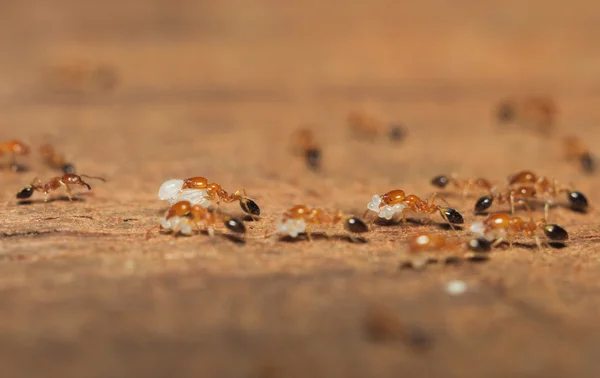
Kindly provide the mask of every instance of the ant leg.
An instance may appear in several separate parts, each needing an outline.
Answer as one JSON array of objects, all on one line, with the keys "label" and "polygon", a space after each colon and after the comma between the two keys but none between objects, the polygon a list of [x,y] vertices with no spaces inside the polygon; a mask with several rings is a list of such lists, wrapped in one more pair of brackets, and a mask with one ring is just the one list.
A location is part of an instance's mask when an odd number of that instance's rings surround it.
[{"label": "ant leg", "polygon": [[61,181],[59,181],[61,185],[65,188],[65,191],[70,201],[74,200],[73,199],[72,194],[70,190],[70,189],[67,184],[66,184]]},{"label": "ant leg", "polygon": [[310,226],[309,228],[308,224],[305,230],[305,233],[309,242],[312,242],[312,239],[310,231]]},{"label": "ant leg", "polygon": [[157,226],[156,226],[149,228],[146,232],[145,236],[145,240],[149,240],[151,232],[157,229],[161,230],[160,229],[163,227],[159,225]]},{"label": "ant leg", "polygon": [[492,249],[496,247],[502,243],[502,242],[506,240],[505,239],[501,237],[497,238],[491,245],[491,247]]},{"label": "ant leg", "polygon": [[210,227],[207,227],[207,230],[209,237],[213,238],[215,235],[215,230],[212,226],[208,226]]},{"label": "ant leg", "polygon": [[547,200],[544,207],[544,218],[546,221],[547,223],[548,219],[549,211],[550,208],[550,204]]},{"label": "ant leg", "polygon": [[536,235],[535,238],[536,244],[538,248],[538,250],[542,251],[543,250],[544,250],[543,244],[542,243],[539,237],[539,236]]},{"label": "ant leg", "polygon": [[514,216],[515,210],[515,200],[514,195],[515,194],[511,193],[509,199],[510,204],[511,208],[511,215]]}]

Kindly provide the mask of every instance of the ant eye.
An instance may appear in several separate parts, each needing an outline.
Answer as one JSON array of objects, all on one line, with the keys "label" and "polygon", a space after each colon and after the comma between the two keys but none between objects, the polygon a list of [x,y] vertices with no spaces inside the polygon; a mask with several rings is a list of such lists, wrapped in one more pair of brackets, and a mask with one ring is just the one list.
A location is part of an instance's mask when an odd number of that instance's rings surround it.
[{"label": "ant eye", "polygon": [[252,215],[256,215],[256,216],[260,215],[260,209],[258,205],[252,200],[247,198],[243,198],[245,199],[240,200],[240,206],[244,212],[245,212]]},{"label": "ant eye", "polygon": [[240,220],[236,218],[230,218],[225,222],[225,226],[231,231],[237,233],[244,233],[246,232],[246,228],[243,222]]},{"label": "ant eye", "polygon": [[431,180],[431,184],[439,188],[445,188],[449,182],[449,180],[447,176],[443,175],[440,175],[435,177]]},{"label": "ant eye", "polygon": [[357,217],[351,217],[346,221],[345,225],[345,229],[350,232],[355,233],[363,233],[368,232],[368,228],[364,221]]},{"label": "ant eye", "polygon": [[451,208],[444,208],[442,210],[444,217],[449,223],[456,224],[463,224],[464,220],[461,214],[457,211]]},{"label": "ant eye", "polygon": [[469,249],[475,252],[486,252],[490,251],[491,247],[491,242],[484,238],[477,238],[469,240],[467,244]]},{"label": "ant eye", "polygon": [[72,164],[66,163],[61,167],[62,171],[66,174],[75,174],[76,171],[74,166]]},{"label": "ant eye", "polygon": [[588,173],[593,173],[595,170],[595,161],[591,154],[589,153],[585,153],[581,156],[580,161],[583,170]]},{"label": "ant eye", "polygon": [[480,213],[490,208],[493,202],[493,198],[486,196],[482,196],[484,197],[479,198],[476,203],[474,209],[476,213]]},{"label": "ant eye", "polygon": [[566,230],[560,226],[555,224],[546,224],[543,228],[544,233],[548,238],[552,240],[563,241],[568,239],[568,234]]},{"label": "ant eye", "polygon": [[570,203],[572,209],[576,211],[586,211],[588,207],[588,202],[586,197],[580,192],[576,191],[572,191],[568,193],[568,199]]},{"label": "ant eye", "polygon": [[393,124],[389,126],[388,133],[388,138],[392,141],[401,141],[405,136],[405,132],[403,126],[394,124]]},{"label": "ant eye", "polygon": [[321,153],[320,149],[316,148],[310,148],[306,150],[306,161],[310,168],[314,170],[316,170],[320,168],[321,157]]},{"label": "ant eye", "polygon": [[33,188],[29,186],[27,186],[17,193],[16,198],[19,199],[26,199],[31,197],[33,193]]},{"label": "ant eye", "polygon": [[497,112],[497,116],[498,120],[505,122],[508,122],[514,119],[515,115],[515,112],[512,106],[508,103],[503,103],[499,105]]}]

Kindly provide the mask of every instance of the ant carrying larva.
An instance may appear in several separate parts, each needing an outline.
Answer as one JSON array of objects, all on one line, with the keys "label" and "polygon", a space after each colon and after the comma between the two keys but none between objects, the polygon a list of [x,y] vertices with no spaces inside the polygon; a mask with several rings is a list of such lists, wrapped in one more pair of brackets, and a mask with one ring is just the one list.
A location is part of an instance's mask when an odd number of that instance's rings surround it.
[{"label": "ant carrying larva", "polygon": [[218,203],[222,202],[227,203],[238,201],[243,211],[252,216],[260,216],[260,208],[254,201],[246,196],[245,190],[241,189],[232,194],[225,191],[219,184],[213,183],[208,183],[207,179],[203,177],[194,177],[183,180],[174,179],[165,181],[161,186],[157,197],[161,200],[167,200],[172,204],[181,201],[189,201],[193,206],[197,204],[208,209],[214,201]]},{"label": "ant carrying larva", "polygon": [[60,177],[55,177],[44,184],[39,178],[35,178],[32,182],[16,194],[16,198],[20,200],[29,199],[35,191],[44,192],[44,202],[48,202],[49,198],[49,192],[60,188],[64,188],[69,200],[73,200],[73,196],[71,191],[70,186],[83,186],[90,190],[92,189],[90,185],[82,179],[82,177],[100,180],[104,182],[107,181],[103,178],[84,175],[66,174]]},{"label": "ant carrying larva", "polygon": [[429,216],[438,211],[442,218],[451,225],[459,224],[463,224],[464,220],[461,214],[457,211],[449,207],[443,207],[435,204],[437,193],[434,193],[429,201],[424,201],[414,194],[406,195],[403,190],[393,190],[382,195],[374,195],[367,206],[366,216],[369,211],[377,212],[378,217],[390,220],[394,218],[396,214],[400,214],[403,222],[406,222],[406,212],[413,212],[419,214],[424,214]]},{"label": "ant carrying larva", "polygon": [[333,216],[324,210],[317,208],[310,208],[305,205],[297,205],[284,212],[277,222],[277,231],[290,237],[295,238],[304,232],[309,240],[312,240],[311,235],[311,228],[317,226],[332,227],[343,222],[344,228],[349,234],[351,240],[355,240],[354,234],[361,234],[369,231],[368,226],[359,218],[352,215],[348,215],[338,212]]},{"label": "ant carrying larva", "polygon": [[18,171],[22,168],[17,164],[17,156],[25,156],[29,154],[30,150],[26,144],[19,140],[11,140],[4,143],[0,144],[0,156],[8,156],[4,166],[6,170]]},{"label": "ant carrying larva", "polygon": [[322,154],[322,150],[317,141],[313,131],[308,127],[298,129],[292,136],[291,143],[291,149],[292,153],[303,157],[308,167],[313,170],[316,171],[321,168]]},{"label": "ant carrying larva", "polygon": [[66,174],[75,174],[76,170],[73,164],[67,162],[62,155],[58,154],[53,147],[49,144],[45,144],[40,146],[39,151],[43,161],[51,168],[58,169],[62,171]]},{"label": "ant carrying larva", "polygon": [[223,223],[227,229],[237,234],[246,234],[246,228],[242,220],[233,217],[219,213],[213,209],[208,209],[198,204],[193,205],[188,201],[179,201],[170,206],[161,220],[160,229],[170,231],[174,236],[179,234],[188,236],[192,234],[195,228],[202,225],[211,238],[215,233],[217,223]]}]

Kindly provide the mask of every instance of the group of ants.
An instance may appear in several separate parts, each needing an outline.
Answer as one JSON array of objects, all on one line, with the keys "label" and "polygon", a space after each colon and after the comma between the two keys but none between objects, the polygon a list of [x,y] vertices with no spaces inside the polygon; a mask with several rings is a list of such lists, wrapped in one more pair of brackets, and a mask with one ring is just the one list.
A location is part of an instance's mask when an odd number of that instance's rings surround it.
[{"label": "group of ants", "polygon": [[[365,236],[376,224],[405,223],[409,214],[423,215],[428,218],[437,213],[449,227],[456,230],[464,224],[463,216],[455,209],[437,204],[435,200],[442,199],[436,192],[429,199],[423,200],[419,196],[397,189],[373,196],[362,217],[338,211],[332,213],[320,208],[297,205],[286,210],[277,220],[277,231],[258,236],[248,236],[245,221],[258,221],[261,215],[260,206],[241,189],[229,194],[218,183],[212,183],[204,177],[166,180],[159,189],[158,198],[170,202],[159,226],[148,231],[147,236],[156,228],[174,235],[191,235],[201,230],[213,236],[221,224],[232,233],[244,238],[268,238],[277,234],[291,240],[303,236],[312,241],[311,230],[318,227],[328,239],[330,230],[341,224],[351,242],[366,242]],[[523,236],[534,239],[538,248],[542,249],[545,245],[568,240],[568,232],[561,226],[548,221],[549,211],[560,195],[565,195],[570,209],[579,212],[586,212],[590,206],[584,194],[549,177],[538,175],[526,169],[509,176],[505,183],[497,185],[484,178],[461,179],[455,175],[440,175],[431,179],[431,186],[445,190],[452,188],[466,198],[479,192],[473,208],[475,215],[488,214],[484,220],[475,222],[468,229],[475,236],[464,243],[461,239],[428,232],[417,232],[408,238],[408,251],[412,253],[443,251],[447,253],[428,260],[457,259],[483,260],[490,250],[504,243],[512,246],[514,239]],[[36,191],[43,193],[45,202],[49,201],[49,193],[60,188],[64,189],[69,200],[74,199],[70,187],[79,186],[92,190],[84,178],[105,179],[75,173],[75,167],[69,163],[48,144],[39,147],[39,155],[47,165],[64,173],[45,182],[36,179],[16,194],[17,200],[28,201]],[[497,109],[497,117],[499,121],[517,123],[524,127],[543,129],[553,120],[553,104],[547,100],[536,98],[527,98],[519,102],[503,103]],[[359,113],[353,113],[347,118],[351,131],[360,137],[373,139],[383,135],[393,142],[402,141],[406,136],[406,129],[397,123],[389,126],[375,118]],[[308,167],[313,170],[319,170],[321,154],[312,130],[302,127],[293,138],[292,152],[302,155]],[[582,142],[575,138],[568,138],[566,142],[568,157],[577,156],[583,170],[589,173],[594,169],[594,161]],[[18,172],[17,158],[30,153],[30,148],[21,141],[13,140],[0,145],[0,155],[8,157],[8,167]],[[243,220],[222,212],[219,204],[238,202],[247,217]],[[487,213],[494,204],[507,204],[511,212]],[[532,207],[544,204],[544,217],[534,221]],[[528,210],[529,216],[524,218],[515,214],[522,209]]]}]

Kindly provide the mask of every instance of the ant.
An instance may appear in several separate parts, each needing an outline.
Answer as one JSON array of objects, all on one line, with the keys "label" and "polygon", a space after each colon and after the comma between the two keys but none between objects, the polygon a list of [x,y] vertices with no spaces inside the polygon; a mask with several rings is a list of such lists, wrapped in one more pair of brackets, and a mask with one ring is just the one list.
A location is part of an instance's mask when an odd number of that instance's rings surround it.
[{"label": "ant", "polygon": [[467,243],[465,243],[456,238],[449,238],[440,234],[434,234],[427,232],[419,232],[408,238],[408,247],[409,257],[399,265],[403,267],[421,268],[429,263],[441,261],[447,263],[455,262],[462,259],[474,261],[480,261],[489,259],[487,253],[491,248],[491,243],[487,240],[483,238],[470,239]]},{"label": "ant", "polygon": [[[368,226],[358,217],[351,215],[346,215],[339,212],[333,216],[328,213],[324,210],[317,208],[310,208],[304,205],[297,205],[284,212],[277,222],[277,230],[288,235],[294,239],[301,233],[305,233],[308,239],[312,241],[310,230],[310,226],[319,226],[324,225],[329,226],[333,226],[343,221],[345,230],[352,234],[368,233]],[[354,240],[353,236],[349,237]]]},{"label": "ant", "polygon": [[496,112],[497,119],[502,123],[516,123],[526,128],[530,128],[543,133],[548,132],[555,124],[558,111],[555,103],[552,99],[548,97],[531,96],[519,99],[513,99],[502,101],[498,106]]},{"label": "ant", "polygon": [[501,192],[492,192],[488,195],[484,195],[478,199],[475,205],[474,210],[476,214],[482,213],[491,207],[494,202],[501,203],[499,204],[509,203],[511,208],[511,214],[514,214],[516,201],[518,200],[518,203],[524,203],[525,200],[530,199],[537,199],[537,193],[535,188],[530,186],[519,186],[517,187],[509,188]]},{"label": "ant", "polygon": [[82,177],[100,180],[104,182],[106,180],[100,177],[95,177],[84,175],[66,174],[60,177],[55,177],[44,184],[42,182],[39,178],[34,179],[31,184],[28,185],[16,194],[16,199],[27,199],[31,197],[36,190],[44,193],[44,202],[48,202],[49,192],[57,189],[61,187],[65,189],[68,198],[72,201],[73,197],[71,192],[70,185],[75,185],[84,186],[89,190],[93,189],[89,184],[82,180]]},{"label": "ant", "polygon": [[473,178],[465,180],[459,180],[454,174],[450,176],[444,175],[440,175],[436,176],[432,179],[430,183],[434,186],[438,188],[443,189],[447,187],[447,185],[451,184],[457,189],[462,191],[462,195],[466,196],[471,188],[478,188],[483,190],[487,192],[491,192],[494,186],[489,180],[482,178]]},{"label": "ant", "polygon": [[158,196],[160,200],[169,200],[171,204],[181,200],[186,200],[194,204],[198,204],[206,208],[210,206],[213,201],[229,203],[238,201],[243,211],[253,216],[260,216],[260,207],[251,199],[246,197],[245,190],[241,189],[232,194],[227,193],[218,183],[208,183],[207,179],[203,177],[194,177],[183,180],[168,180],[162,184],[159,190]]},{"label": "ant", "polygon": [[564,138],[564,144],[565,156],[567,160],[576,160],[579,162],[580,166],[584,172],[590,174],[594,172],[596,168],[596,164],[595,159],[590,152],[588,146],[580,138],[573,136],[569,136]]},{"label": "ant", "polygon": [[294,135],[292,141],[292,149],[293,153],[304,156],[305,161],[309,168],[315,171],[319,170],[321,167],[321,160],[322,156],[321,149],[316,141],[313,131],[308,128],[300,128]]},{"label": "ant", "polygon": [[528,220],[505,213],[495,213],[489,215],[485,220],[476,222],[471,225],[470,231],[481,237],[491,241],[494,240],[491,246],[495,246],[506,240],[512,248],[514,237],[521,233],[529,237],[535,237],[536,244],[541,250],[542,244],[540,238],[540,233],[543,233],[546,237],[552,241],[563,241],[568,240],[568,233],[564,228],[556,224],[549,223],[543,218],[535,222],[531,216]]},{"label": "ant", "polygon": [[350,129],[358,138],[366,138],[370,140],[374,140],[380,135],[386,133],[389,140],[395,142],[405,139],[406,133],[404,126],[397,124],[391,124],[386,129],[383,122],[376,118],[360,112],[351,112],[347,118],[347,122]]},{"label": "ant", "polygon": [[368,211],[376,212],[380,218],[384,218],[388,220],[392,219],[397,213],[401,213],[403,222],[406,222],[405,212],[408,211],[430,215],[438,211],[442,218],[451,225],[454,224],[463,224],[464,220],[461,214],[457,211],[449,207],[442,207],[435,204],[437,193],[434,193],[429,201],[423,201],[417,196],[413,194],[408,195],[402,190],[393,190],[380,196],[376,194],[372,198],[371,202],[367,204],[368,209],[365,213],[365,217]]},{"label": "ant", "polygon": [[236,218],[221,214],[197,204],[193,205],[188,201],[180,201],[173,204],[167,211],[161,221],[160,230],[169,230],[175,235],[179,234],[186,235],[192,235],[193,227],[202,224],[210,236],[213,237],[215,233],[215,227],[218,222],[223,222],[226,227],[231,231],[238,234],[246,234],[246,228],[243,222]]},{"label": "ant", "polygon": [[25,156],[29,154],[30,150],[28,146],[19,140],[11,140],[0,145],[0,155],[8,155],[8,163],[4,168],[9,168],[14,171],[18,171],[19,167],[16,163],[16,156]]},{"label": "ant", "polygon": [[63,156],[57,153],[53,147],[49,144],[45,144],[39,147],[39,151],[42,158],[47,165],[53,168],[62,170],[66,174],[75,174],[76,172],[75,167],[70,163],[66,162]]}]

